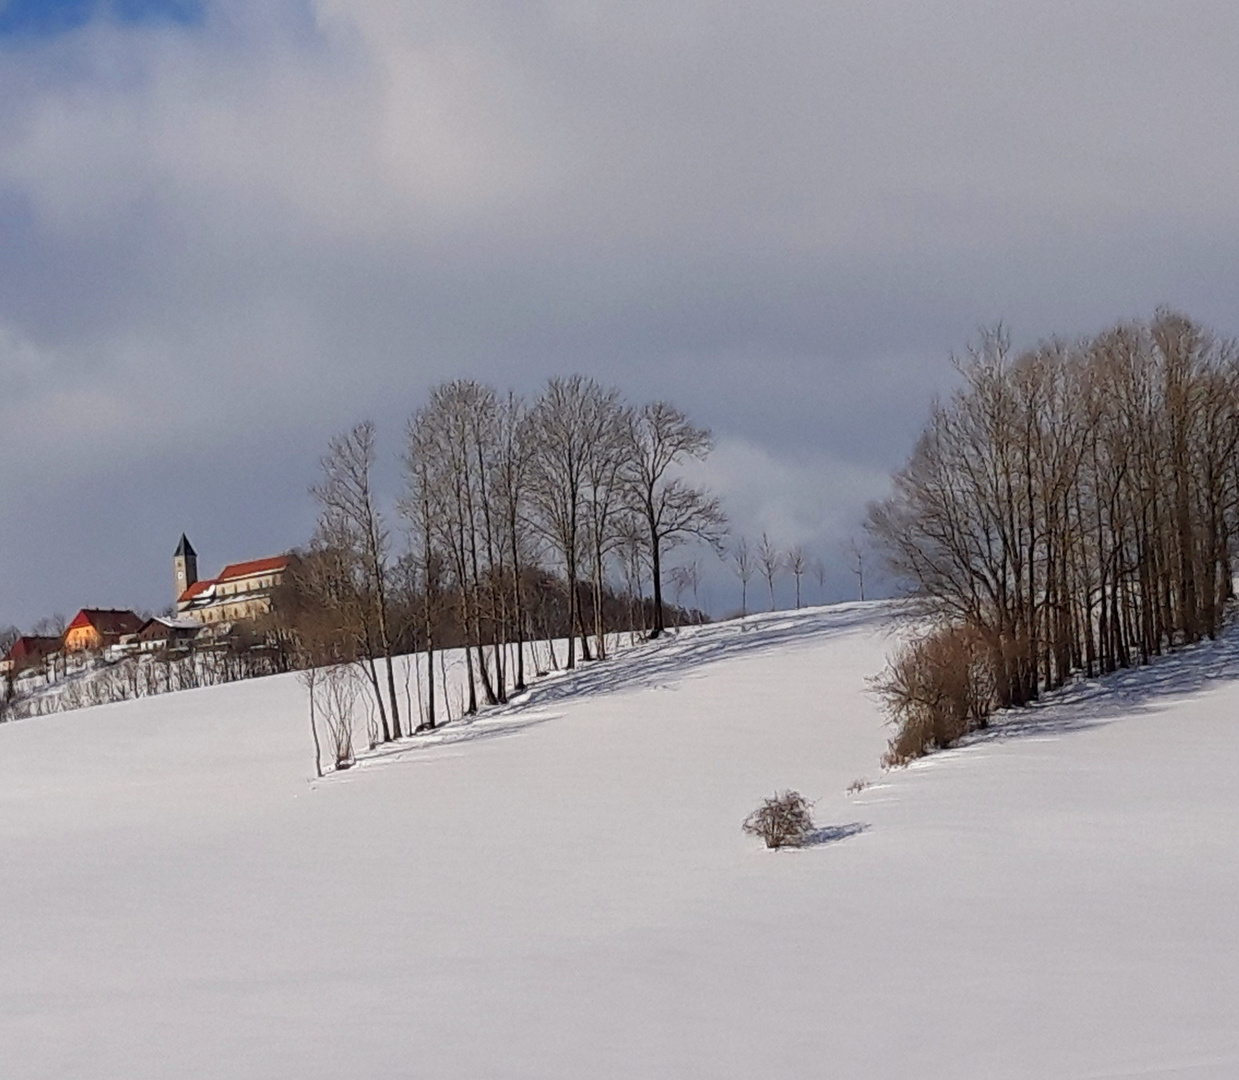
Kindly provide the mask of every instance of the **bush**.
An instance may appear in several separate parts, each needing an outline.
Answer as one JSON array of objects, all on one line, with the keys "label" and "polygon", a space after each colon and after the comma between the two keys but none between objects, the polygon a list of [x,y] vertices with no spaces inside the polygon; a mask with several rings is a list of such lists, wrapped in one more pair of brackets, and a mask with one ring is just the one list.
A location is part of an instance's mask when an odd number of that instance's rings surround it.
[{"label": "bush", "polygon": [[902,765],[937,748],[946,748],[970,731],[985,727],[993,704],[992,656],[977,633],[965,627],[952,625],[937,628],[905,644],[874,683],[897,729],[881,762],[886,767]]},{"label": "bush", "polygon": [[311,692],[320,695],[318,709],[324,720],[328,736],[328,744],[333,756],[334,767],[338,772],[350,768],[355,762],[353,742],[353,716],[360,690],[357,673],[351,665],[339,664],[323,669]]},{"label": "bush", "polygon": [[813,832],[811,813],[812,804],[798,792],[789,790],[767,799],[745,819],[742,827],[744,832],[761,837],[769,849],[803,846]]}]

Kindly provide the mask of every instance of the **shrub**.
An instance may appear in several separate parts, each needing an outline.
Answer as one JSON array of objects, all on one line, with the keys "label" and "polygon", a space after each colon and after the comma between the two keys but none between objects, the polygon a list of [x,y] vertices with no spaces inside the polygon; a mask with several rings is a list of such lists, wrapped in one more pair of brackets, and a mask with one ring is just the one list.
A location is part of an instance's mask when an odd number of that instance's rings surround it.
[{"label": "shrub", "polygon": [[357,674],[349,664],[338,664],[323,670],[313,692],[321,694],[319,709],[326,726],[329,748],[332,753],[335,770],[340,771],[350,768],[355,762],[353,743],[353,714],[359,694]]},{"label": "shrub", "polygon": [[902,765],[935,749],[950,746],[968,732],[985,726],[993,704],[991,654],[976,632],[960,625],[941,626],[903,645],[884,671],[873,683],[897,729],[881,762],[886,767]]},{"label": "shrub", "polygon": [[811,813],[812,804],[798,792],[788,790],[767,799],[745,819],[742,827],[744,832],[761,837],[769,849],[803,846],[813,832]]}]

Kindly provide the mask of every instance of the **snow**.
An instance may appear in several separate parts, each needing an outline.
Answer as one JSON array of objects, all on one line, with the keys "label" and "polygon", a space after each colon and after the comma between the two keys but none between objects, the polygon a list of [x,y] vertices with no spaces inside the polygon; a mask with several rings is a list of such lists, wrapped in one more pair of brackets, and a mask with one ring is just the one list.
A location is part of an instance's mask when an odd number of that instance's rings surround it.
[{"label": "snow", "polygon": [[[6,1077],[768,1077],[1231,1077],[1239,1074],[1238,851],[1239,641],[1232,635],[1105,684],[1079,684],[1054,704],[1006,719],[993,734],[886,775],[877,766],[888,732],[864,679],[881,667],[894,628],[889,606],[853,604],[702,627],[539,684],[524,700],[436,736],[381,749],[350,771],[315,782],[302,686],[284,676],[59,714],[0,726],[0,1072]],[[763,796],[791,786],[814,798],[823,841],[802,851],[767,853],[738,826]]]}]

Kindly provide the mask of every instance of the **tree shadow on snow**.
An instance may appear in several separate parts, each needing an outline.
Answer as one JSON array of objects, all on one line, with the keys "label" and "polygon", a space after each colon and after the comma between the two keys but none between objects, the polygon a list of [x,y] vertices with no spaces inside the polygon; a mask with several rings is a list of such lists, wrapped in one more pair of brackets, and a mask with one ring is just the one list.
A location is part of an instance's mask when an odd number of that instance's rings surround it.
[{"label": "tree shadow on snow", "polygon": [[633,688],[663,688],[695,673],[693,669],[740,655],[749,655],[790,646],[806,646],[865,627],[879,629],[894,620],[901,610],[897,603],[868,602],[796,611],[770,613],[739,620],[671,630],[664,638],[642,643],[603,662],[590,662],[536,685],[511,704],[488,712],[490,716],[514,713],[573,698],[614,693]]},{"label": "tree shadow on snow", "polygon": [[418,733],[358,754],[359,763],[394,763],[411,753],[470,741],[509,736],[562,715],[558,712],[530,717],[528,713],[579,698],[611,694],[635,688],[666,688],[698,673],[694,669],[740,655],[751,655],[785,647],[806,646],[865,627],[880,630],[893,625],[905,608],[897,601],[880,601],[767,613],[721,623],[671,629],[665,636],[619,651],[604,661],[581,662],[575,669],[546,675],[504,705],[483,708],[477,715],[453,719],[430,732]]},{"label": "tree shadow on snow", "polygon": [[1162,711],[1178,700],[1202,693],[1228,682],[1239,680],[1239,622],[1231,622],[1214,641],[1206,640],[1156,658],[1147,666],[1123,669],[1102,678],[1080,679],[1026,707],[997,713],[988,728],[970,736],[959,745],[974,745],[981,742],[1065,733],[1106,724],[1125,715]]},{"label": "tree shadow on snow", "polygon": [[555,713],[518,719],[507,717],[496,723],[489,723],[494,717],[494,713],[483,713],[473,718],[459,719],[442,723],[432,731],[422,731],[401,739],[358,752],[357,764],[374,765],[393,763],[412,753],[451,747],[480,740],[513,736],[557,718]]}]

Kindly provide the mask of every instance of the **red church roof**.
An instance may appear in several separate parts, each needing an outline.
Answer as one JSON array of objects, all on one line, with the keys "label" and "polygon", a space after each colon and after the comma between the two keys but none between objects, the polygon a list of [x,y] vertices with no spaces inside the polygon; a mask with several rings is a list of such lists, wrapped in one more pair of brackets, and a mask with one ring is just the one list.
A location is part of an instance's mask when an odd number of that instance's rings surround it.
[{"label": "red church roof", "polygon": [[217,580],[221,582],[271,572],[286,570],[289,558],[285,555],[232,564],[225,567]]},{"label": "red church roof", "polygon": [[232,564],[225,567],[216,579],[198,581],[182,593],[178,600],[178,604],[185,605],[200,597],[210,588],[225,582],[244,579],[266,573],[276,573],[285,571],[289,563],[289,557],[284,555]]},{"label": "red church roof", "polygon": [[204,593],[207,589],[216,583],[212,580],[200,580],[192,585],[186,590],[181,595],[178,599],[178,603],[186,603]]}]

